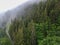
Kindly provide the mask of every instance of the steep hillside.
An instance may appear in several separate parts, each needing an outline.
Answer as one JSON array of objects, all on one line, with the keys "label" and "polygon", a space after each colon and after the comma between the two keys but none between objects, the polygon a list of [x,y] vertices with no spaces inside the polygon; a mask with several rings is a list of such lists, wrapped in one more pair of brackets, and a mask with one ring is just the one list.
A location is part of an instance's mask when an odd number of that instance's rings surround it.
[{"label": "steep hillside", "polygon": [[[17,16],[17,18],[15,18],[14,22],[13,20],[9,28],[9,32],[11,39],[12,40],[14,45],[60,45],[60,34],[59,36],[60,32],[60,8],[59,3],[60,5],[60,0],[48,0],[45,2],[41,2],[37,5],[35,4],[32,6],[28,6],[25,10],[25,14],[24,12],[23,16]],[[20,15],[19,11],[17,14],[18,15]]]},{"label": "steep hillside", "polygon": [[[60,5],[59,7],[60,3],[60,0],[46,0],[48,1],[42,0],[44,1],[40,1],[38,4],[34,2],[34,4],[32,0],[32,2],[28,2],[22,5],[21,5],[14,9],[5,13],[1,22],[0,25],[3,25],[0,27],[4,27],[4,29],[0,29],[0,36],[1,34],[0,39],[0,45],[5,45],[3,44],[7,45],[11,45],[10,43],[11,41],[12,45],[59,45],[60,45]],[[7,32],[8,33],[4,33],[6,32],[2,30],[6,30]],[[6,38],[5,36],[6,35]]]}]

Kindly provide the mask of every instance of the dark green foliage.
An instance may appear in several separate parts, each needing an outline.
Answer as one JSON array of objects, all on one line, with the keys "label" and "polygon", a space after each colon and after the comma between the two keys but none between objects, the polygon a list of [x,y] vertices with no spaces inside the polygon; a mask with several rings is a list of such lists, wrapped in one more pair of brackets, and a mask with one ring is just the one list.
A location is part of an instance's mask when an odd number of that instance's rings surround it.
[{"label": "dark green foliage", "polygon": [[[33,21],[30,21],[27,19],[27,23],[26,20],[23,20],[22,18],[19,20],[16,19],[16,20],[13,21],[13,23],[11,25],[9,31],[12,40],[14,45],[33,45],[33,44],[36,45],[36,41],[35,41],[36,40],[36,35],[35,35],[35,28],[34,28],[34,24]],[[28,22],[29,21],[29,22]]]},{"label": "dark green foliage", "polygon": [[48,0],[45,2],[40,2],[38,5],[34,4],[31,8],[31,10],[29,10],[29,8],[25,11],[27,12],[24,17],[22,16],[19,18],[14,20],[10,26],[9,31],[9,33],[14,44],[15,45],[60,45],[60,5],[59,7],[60,3],[60,0]]},{"label": "dark green foliage", "polygon": [[7,37],[3,37],[1,38],[0,39],[0,45],[11,45],[11,44],[8,38]]},{"label": "dark green foliage", "polygon": [[0,29],[0,45],[11,45],[11,43],[4,30],[2,29]]}]

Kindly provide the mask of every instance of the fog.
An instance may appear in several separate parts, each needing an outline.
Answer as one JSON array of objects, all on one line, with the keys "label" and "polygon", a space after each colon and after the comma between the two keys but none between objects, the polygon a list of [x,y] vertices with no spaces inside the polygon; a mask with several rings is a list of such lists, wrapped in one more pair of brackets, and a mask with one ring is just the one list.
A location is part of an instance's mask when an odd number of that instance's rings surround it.
[{"label": "fog", "polygon": [[[17,2],[14,0],[11,1],[11,0],[8,1],[6,0],[5,3],[4,3],[4,0],[1,1],[1,4],[0,4],[1,8],[0,8],[0,27],[2,27],[2,26],[4,27],[7,22],[9,22],[11,19],[14,19],[17,16],[17,12],[20,12],[20,14],[23,14],[24,13],[24,9],[30,5],[33,5],[35,3],[38,4],[38,2],[42,1],[42,0],[22,0],[22,1],[21,0],[20,1],[19,0],[17,0]],[[7,2],[11,2],[13,4],[7,3]],[[2,5],[4,3],[5,5]],[[7,4],[10,4],[9,6]],[[17,3],[15,4],[15,3]],[[14,1],[14,2],[13,2]],[[19,2],[18,1],[19,1]],[[5,3],[6,3],[6,4]],[[5,7],[4,7],[5,6]]]},{"label": "fog", "polygon": [[8,10],[11,10],[18,6],[23,4],[24,3],[29,2],[33,3],[34,2],[40,2],[37,0],[0,0],[0,13],[5,12]]},{"label": "fog", "polygon": [[[4,7],[4,5],[0,8],[1,11],[0,11],[0,28],[5,28],[6,27],[6,33],[9,38],[11,40],[12,44],[13,45],[13,43],[8,32],[9,31],[9,25],[11,24],[11,20],[14,20],[18,15],[17,15],[19,11],[19,15],[23,15],[25,13],[25,10],[23,10],[29,6],[29,7],[32,6],[33,4],[38,4],[40,1],[43,1],[43,0],[22,0],[22,1],[20,1],[19,3],[18,2],[16,4],[15,3],[13,4],[13,2],[12,1],[7,1],[7,2],[12,2],[12,4],[10,4],[10,6],[9,5],[7,5],[6,0],[5,3],[6,3],[5,5],[6,5],[6,7]],[[4,7],[3,9],[2,7]],[[15,1],[15,0],[12,0]],[[19,1],[19,0],[16,1]],[[4,1],[4,0],[3,0]],[[8,3],[9,4],[9,3]],[[12,5],[13,4],[13,5]]]}]

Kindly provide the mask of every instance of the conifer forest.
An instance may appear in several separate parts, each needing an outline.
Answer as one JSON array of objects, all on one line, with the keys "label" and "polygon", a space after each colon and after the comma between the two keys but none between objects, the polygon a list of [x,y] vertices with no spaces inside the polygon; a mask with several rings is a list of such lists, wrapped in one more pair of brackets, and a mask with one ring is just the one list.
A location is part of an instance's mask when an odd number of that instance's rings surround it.
[{"label": "conifer forest", "polygon": [[[0,28],[0,45],[60,45],[60,0],[48,0],[46,1],[41,1],[37,4],[34,3],[33,5],[29,5],[25,8],[24,9],[24,13],[22,14],[20,14],[19,10],[17,13],[18,16],[13,20],[11,19],[10,25],[9,23],[3,23],[3,25],[7,24],[6,25],[4,28]],[[5,30],[8,30],[8,33],[6,34],[7,31]]]}]

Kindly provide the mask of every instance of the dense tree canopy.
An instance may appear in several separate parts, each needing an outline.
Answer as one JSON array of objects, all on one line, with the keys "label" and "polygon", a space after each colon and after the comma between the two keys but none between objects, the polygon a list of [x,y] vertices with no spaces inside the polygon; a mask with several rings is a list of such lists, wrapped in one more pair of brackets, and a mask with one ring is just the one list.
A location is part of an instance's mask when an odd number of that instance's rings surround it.
[{"label": "dense tree canopy", "polygon": [[48,0],[45,2],[41,2],[37,5],[35,4],[31,7],[31,11],[30,8],[27,8],[25,9],[27,13],[26,12],[25,16],[21,16],[20,18],[14,20],[11,25],[9,31],[11,37],[13,42],[14,42],[14,45],[59,45],[60,43],[60,8],[59,3],[60,5],[60,0]]},{"label": "dense tree canopy", "polygon": [[[14,45],[60,45],[60,0],[48,0],[45,2],[42,1],[38,4],[33,4],[32,6],[28,6],[25,10],[26,10],[25,14],[19,17],[20,16],[17,16],[17,19],[16,17],[14,21],[10,21],[12,22],[10,26],[9,27],[9,33],[11,37],[11,39]],[[21,15],[18,13],[17,13],[17,15]]]}]

